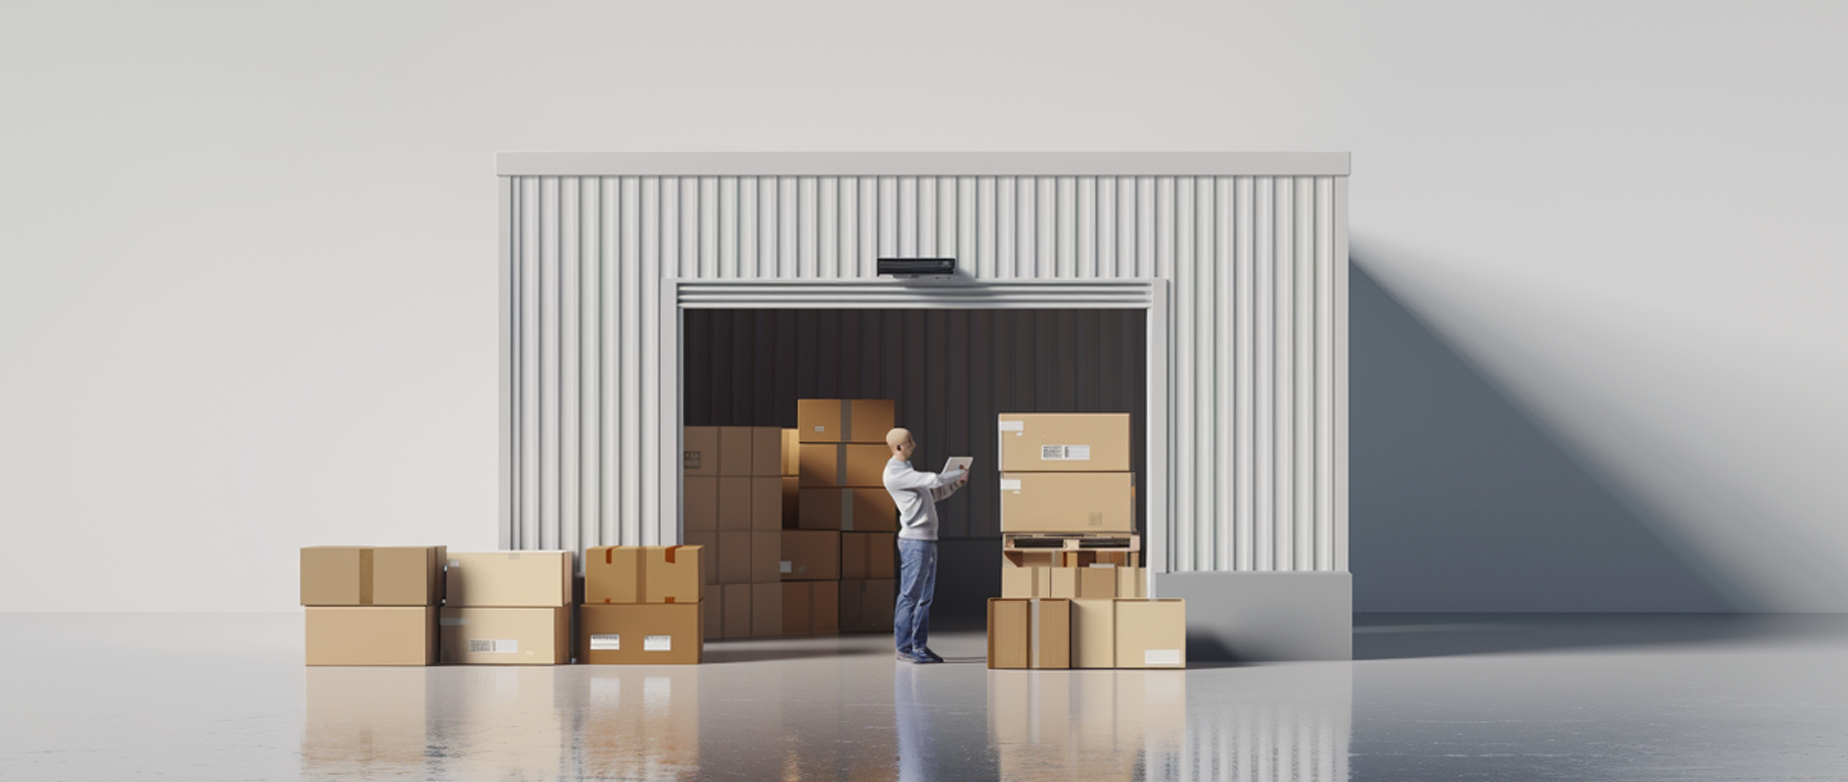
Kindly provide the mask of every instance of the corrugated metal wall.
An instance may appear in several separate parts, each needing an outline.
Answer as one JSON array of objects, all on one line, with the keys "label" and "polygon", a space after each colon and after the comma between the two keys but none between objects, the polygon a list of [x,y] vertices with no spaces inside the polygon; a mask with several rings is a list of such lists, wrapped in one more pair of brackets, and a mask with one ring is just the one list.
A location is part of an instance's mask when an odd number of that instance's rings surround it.
[{"label": "corrugated metal wall", "polygon": [[[685,425],[794,426],[798,398],[888,398],[896,400],[899,423],[912,429],[922,448],[915,459],[922,469],[934,469],[949,455],[974,454],[993,471],[997,412],[1131,412],[1134,423],[1133,468],[1144,475],[1145,312],[1133,310],[887,310],[687,310],[684,327]],[[999,537],[999,483],[976,480],[943,504],[943,537]]]},{"label": "corrugated metal wall", "polygon": [[1346,570],[1345,415],[1345,177],[1227,176],[732,177],[508,176],[502,178],[506,235],[503,349],[507,358],[504,415],[506,498],[503,544],[516,549],[649,541],[646,530],[663,511],[657,437],[647,424],[666,408],[648,374],[658,362],[662,278],[864,278],[874,276],[877,256],[954,256],[978,280],[1117,278],[1171,279],[1173,503],[1168,540],[1173,570]]}]

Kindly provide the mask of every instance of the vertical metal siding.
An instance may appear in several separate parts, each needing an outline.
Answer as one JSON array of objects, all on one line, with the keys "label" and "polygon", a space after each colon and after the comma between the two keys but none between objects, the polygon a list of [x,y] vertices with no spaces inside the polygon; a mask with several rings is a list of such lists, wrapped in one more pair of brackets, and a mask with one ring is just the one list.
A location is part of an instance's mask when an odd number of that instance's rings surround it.
[{"label": "vertical metal siding", "polygon": [[[1175,570],[1346,570],[1345,425],[1345,176],[949,176],[514,176],[503,189],[503,517],[502,543],[515,549],[657,542],[664,465],[653,419],[679,409],[682,399],[662,399],[660,331],[662,279],[859,279],[873,276],[880,255],[953,255],[980,280],[1116,278],[1171,280],[1171,450],[1170,523],[1162,532]],[[690,385],[703,371],[717,383],[768,375],[779,387],[871,389],[929,379],[941,408],[923,411],[926,430],[935,442],[979,447],[983,422],[957,423],[958,412],[1017,401],[1016,409],[1097,407],[1144,394],[1138,375],[1081,392],[1057,384],[1096,360],[1123,363],[1141,344],[1105,338],[1113,327],[1094,312],[1017,318],[1003,312],[937,313],[867,312],[854,315],[738,314],[685,348],[688,361],[687,415],[717,398]],[[784,345],[788,335],[845,357],[839,365],[803,364]],[[760,418],[769,401],[729,399],[731,415]],[[918,359],[907,366],[877,361],[895,350]],[[979,519],[965,534],[992,534]],[[977,491],[971,499],[992,504],[997,497]]]}]

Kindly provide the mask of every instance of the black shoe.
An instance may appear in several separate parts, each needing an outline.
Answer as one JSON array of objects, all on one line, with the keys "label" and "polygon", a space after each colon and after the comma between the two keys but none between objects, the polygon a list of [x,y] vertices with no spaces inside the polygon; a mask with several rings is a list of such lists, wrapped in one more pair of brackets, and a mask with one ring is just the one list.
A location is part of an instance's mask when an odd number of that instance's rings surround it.
[{"label": "black shoe", "polygon": [[932,663],[943,663],[944,659],[926,646],[918,656]]}]

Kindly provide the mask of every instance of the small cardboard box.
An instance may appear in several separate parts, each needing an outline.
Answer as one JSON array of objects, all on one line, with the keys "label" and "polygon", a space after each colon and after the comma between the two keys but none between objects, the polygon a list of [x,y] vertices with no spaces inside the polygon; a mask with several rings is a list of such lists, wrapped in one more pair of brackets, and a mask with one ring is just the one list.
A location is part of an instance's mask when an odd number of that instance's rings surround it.
[{"label": "small cardboard box", "polygon": [[1087,567],[1059,567],[1050,569],[1051,597],[1068,598],[1111,599],[1121,596],[1117,592],[1118,577],[1115,566],[1091,566]]},{"label": "small cardboard box", "polygon": [[784,440],[783,429],[776,427],[751,427],[752,435],[752,449],[750,475],[757,477],[781,477],[783,473],[783,446]]},{"label": "small cardboard box", "polygon": [[587,549],[584,560],[585,604],[660,603],[692,603],[700,601],[702,549],[698,546],[678,546],[603,546]]},{"label": "small cardboard box", "polygon": [[754,428],[726,426],[717,428],[718,434],[718,475],[722,477],[751,477],[754,466]]},{"label": "small cardboard box", "polygon": [[752,637],[753,595],[754,586],[750,584],[728,584],[721,587],[724,595],[722,635],[716,636],[731,639]]},{"label": "small cardboard box", "polygon": [[446,595],[444,603],[449,607],[531,607],[538,608],[570,605],[572,601],[572,551],[527,551],[455,552],[447,552]]},{"label": "small cardboard box", "polygon": [[782,582],[751,584],[751,612],[750,635],[754,637],[765,637],[781,635],[783,631],[783,615],[782,611],[784,599],[783,583]]},{"label": "small cardboard box", "polygon": [[434,606],[310,606],[305,609],[305,660],[307,665],[414,666],[435,665],[438,660],[438,608]]},{"label": "small cardboard box", "polygon": [[799,455],[800,447],[799,430],[794,428],[781,429],[782,436],[781,457],[782,461],[780,474],[785,477],[795,477],[799,475]]},{"label": "small cardboard box", "polygon": [[999,469],[1004,472],[1126,472],[1131,470],[1131,421],[1129,413],[1049,414],[1002,413],[998,417],[1000,453]]},{"label": "small cardboard box", "polygon": [[717,479],[717,501],[718,513],[717,528],[722,532],[745,532],[753,529],[753,495],[752,478],[748,476],[725,476]]},{"label": "small cardboard box", "polygon": [[988,603],[988,667],[992,669],[1026,668],[1039,669],[1065,669],[1070,667],[1070,600],[1046,598],[1025,599],[989,598]]},{"label": "small cardboard box", "polygon": [[1116,668],[1186,668],[1186,636],[1185,601],[1180,599],[1120,599],[1115,601]]},{"label": "small cardboard box", "polygon": [[727,602],[725,588],[718,585],[707,585],[702,597],[702,618],[704,638],[709,641],[728,637],[724,631],[724,621]]},{"label": "small cardboard box", "polygon": [[840,632],[893,632],[896,583],[894,579],[845,579],[839,582],[839,603],[840,609],[839,628]]},{"label": "small cardboard box", "polygon": [[422,547],[398,546],[385,547],[317,546],[300,549],[300,598],[303,606],[434,606],[440,604],[444,593],[444,557],[446,546]]},{"label": "small cardboard box", "polygon": [[683,427],[683,476],[715,477],[719,475],[719,439],[717,427]]},{"label": "small cardboard box", "polygon": [[[714,532],[687,532],[682,536],[687,545],[699,546],[702,552],[700,566],[701,579],[702,585],[714,585],[722,583],[719,579],[719,563],[723,556],[719,545],[720,533]],[[707,589],[702,592],[703,597],[709,597],[715,590]],[[581,596],[578,602],[582,602]]]},{"label": "small cardboard box", "polygon": [[701,602],[680,603],[587,604],[580,607],[577,660],[581,663],[596,664],[696,664],[701,661],[704,625]]},{"label": "small cardboard box", "polygon": [[750,478],[750,521],[752,530],[758,532],[774,532],[783,529],[784,500],[783,495],[783,478],[779,476],[759,476]]},{"label": "small cardboard box", "polygon": [[755,531],[748,533],[751,541],[750,548],[750,583],[764,583],[778,581],[781,576],[780,572],[782,537],[782,531]]},{"label": "small cardboard box", "polygon": [[1008,567],[1002,569],[1002,598],[1023,598],[1052,597],[1051,571],[1055,568],[1038,566]]},{"label": "small cardboard box", "polygon": [[1071,619],[1071,668],[1115,668],[1116,633],[1115,628],[1115,599],[1080,599],[1072,600]]},{"label": "small cardboard box", "polygon": [[1117,580],[1116,597],[1121,598],[1147,598],[1145,570],[1137,565],[1129,567],[1120,567],[1116,569]]},{"label": "small cardboard box", "polygon": [[858,487],[883,488],[884,470],[891,457],[890,451],[884,444],[834,443],[805,443],[801,446],[799,471],[800,485],[805,488],[844,487]]},{"label": "small cardboard box", "polygon": [[812,582],[791,582],[783,584],[782,633],[791,635],[820,634],[834,634],[839,632],[839,618],[840,584],[836,581],[816,581]]},{"label": "small cardboard box", "polygon": [[800,489],[798,525],[801,529],[886,532],[896,532],[899,526],[896,504],[890,492],[883,488],[804,488]]},{"label": "small cardboard box", "polygon": [[553,607],[444,607],[440,613],[441,650],[439,660],[445,664],[503,664],[562,665],[570,662],[570,609],[562,605]]},{"label": "small cardboard box", "polygon": [[797,404],[799,441],[804,443],[819,442],[842,442],[883,443],[886,435],[895,425],[895,400],[859,399],[853,400],[819,399],[798,399]]},{"label": "small cardboard box", "polygon": [[838,581],[840,571],[840,531],[783,530],[781,534],[781,552],[779,566],[779,573],[783,581]]},{"label": "small cardboard box", "polygon": [[752,557],[754,553],[753,537],[754,533],[742,531],[734,532],[717,532],[719,543],[716,572],[718,584],[746,584],[752,582]]},{"label": "small cardboard box", "polygon": [[1000,477],[1001,510],[1000,519],[1002,532],[1087,532],[1132,533],[1135,527],[1132,473],[1029,473],[1003,472]]},{"label": "small cardboard box", "polygon": [[868,579],[896,579],[896,534],[881,532],[843,532],[841,538],[841,580]]},{"label": "small cardboard box", "polygon": [[719,477],[688,476],[683,478],[683,531],[688,532],[710,532],[719,530]]},{"label": "small cardboard box", "polygon": [[799,529],[800,507],[800,478],[793,476],[786,476],[781,479],[782,483],[782,518],[781,529]]}]

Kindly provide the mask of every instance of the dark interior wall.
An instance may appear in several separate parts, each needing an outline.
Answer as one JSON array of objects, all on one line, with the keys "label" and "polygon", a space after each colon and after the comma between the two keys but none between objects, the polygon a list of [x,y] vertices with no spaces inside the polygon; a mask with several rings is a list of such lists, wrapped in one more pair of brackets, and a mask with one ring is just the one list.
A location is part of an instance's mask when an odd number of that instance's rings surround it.
[{"label": "dark interior wall", "polygon": [[[995,474],[996,414],[1004,412],[1131,412],[1134,468],[1140,476],[1144,465],[1146,313],[1140,310],[688,310],[685,314],[685,425],[795,427],[797,398],[890,398],[896,400],[898,424],[912,429],[921,446],[916,461],[921,469],[934,470],[951,455],[974,455],[977,460],[974,479],[961,493],[940,505],[945,539],[999,539],[999,491]],[[979,574],[996,568],[997,556],[961,561],[986,547],[946,546],[941,554],[944,579],[966,567]],[[982,594],[959,595],[945,583],[938,600],[949,611],[979,611]],[[1138,519],[1145,498],[1138,493]]]}]

